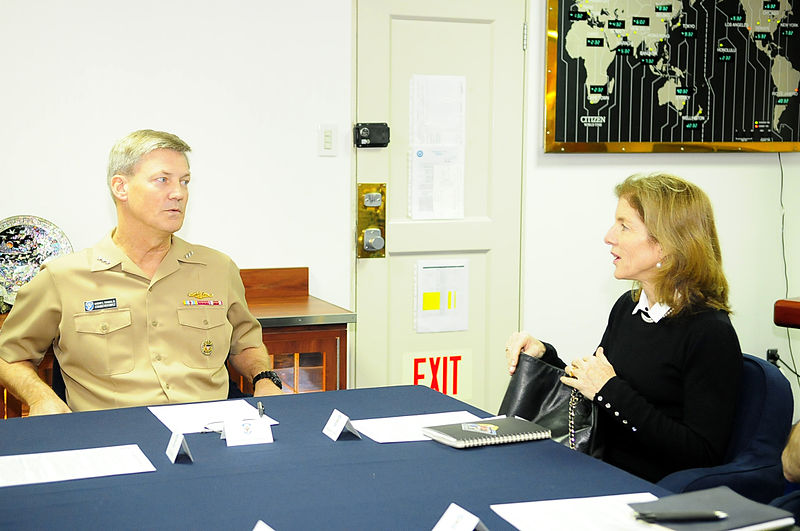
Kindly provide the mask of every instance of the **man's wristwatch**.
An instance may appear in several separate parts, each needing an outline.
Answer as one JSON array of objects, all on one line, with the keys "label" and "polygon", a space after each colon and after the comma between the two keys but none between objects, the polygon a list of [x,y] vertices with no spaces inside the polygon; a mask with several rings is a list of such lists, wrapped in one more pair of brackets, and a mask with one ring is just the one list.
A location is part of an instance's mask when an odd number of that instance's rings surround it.
[{"label": "man's wristwatch", "polygon": [[254,389],[256,383],[263,378],[267,378],[271,380],[279,389],[282,389],[282,382],[279,376],[275,371],[270,370],[268,371],[263,371],[258,374],[253,378],[252,382]]}]

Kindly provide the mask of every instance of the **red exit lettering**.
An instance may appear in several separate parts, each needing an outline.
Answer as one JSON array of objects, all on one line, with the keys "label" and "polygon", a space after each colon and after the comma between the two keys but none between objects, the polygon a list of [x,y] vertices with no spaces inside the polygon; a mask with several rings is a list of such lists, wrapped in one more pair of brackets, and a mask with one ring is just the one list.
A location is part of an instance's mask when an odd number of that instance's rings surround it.
[{"label": "red exit lettering", "polygon": [[[453,355],[449,356],[413,358],[413,381],[414,385],[428,385],[432,389],[446,394],[450,394],[454,395],[458,393],[458,365],[462,359],[462,355]],[[447,392],[449,388],[451,392]]]}]

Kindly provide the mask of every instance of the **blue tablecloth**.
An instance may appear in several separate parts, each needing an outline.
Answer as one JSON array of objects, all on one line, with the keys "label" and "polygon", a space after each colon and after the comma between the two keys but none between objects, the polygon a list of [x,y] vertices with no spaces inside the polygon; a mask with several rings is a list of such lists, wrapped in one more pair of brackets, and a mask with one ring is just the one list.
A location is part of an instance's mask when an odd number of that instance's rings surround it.
[{"label": "blue tablecloth", "polygon": [[0,488],[0,529],[234,529],[250,531],[260,518],[278,531],[293,529],[431,529],[452,501],[478,516],[491,530],[512,528],[489,508],[489,504],[510,502],[648,491],[660,496],[668,493],[656,486],[613,467],[548,440],[459,450],[431,441],[380,445],[369,439],[347,438],[334,442],[320,432],[335,407],[353,419],[463,410],[485,417],[489,414],[422,386],[400,386],[261,398],[267,414],[281,423],[273,428],[274,444],[229,447],[214,433],[186,435],[195,462],[171,464],[164,453],[171,433],[144,407],[0,421],[0,455],[7,455],[138,443],[158,472]]}]

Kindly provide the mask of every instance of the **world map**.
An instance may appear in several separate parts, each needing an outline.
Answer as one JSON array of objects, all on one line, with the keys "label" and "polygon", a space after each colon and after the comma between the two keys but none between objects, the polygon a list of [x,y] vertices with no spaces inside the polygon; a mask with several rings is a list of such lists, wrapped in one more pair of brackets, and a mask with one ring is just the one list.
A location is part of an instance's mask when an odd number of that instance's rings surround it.
[{"label": "world map", "polygon": [[800,15],[793,9],[793,0],[558,0],[558,37],[556,65],[555,142],[648,142],[652,143],[719,142],[800,142]]}]

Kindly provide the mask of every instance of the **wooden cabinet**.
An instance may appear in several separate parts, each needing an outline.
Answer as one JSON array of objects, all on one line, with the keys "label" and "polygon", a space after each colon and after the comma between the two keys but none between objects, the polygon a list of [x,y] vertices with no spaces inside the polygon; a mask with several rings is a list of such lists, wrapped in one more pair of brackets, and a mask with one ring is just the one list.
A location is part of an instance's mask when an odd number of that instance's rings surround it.
[{"label": "wooden cabinet", "polygon": [[[308,268],[273,268],[269,269],[242,269],[241,273],[249,308],[262,326],[263,339],[272,360],[273,366],[280,376],[284,385],[284,392],[296,393],[345,389],[347,381],[347,324],[355,321],[355,314],[344,309],[312,296],[308,292]],[[252,383],[232,370],[229,363],[230,374],[244,392],[252,393]]]},{"label": "wooden cabinet", "polygon": [[[273,367],[282,378],[285,393],[300,393],[344,389],[347,383],[347,324],[355,321],[356,314],[308,294],[308,268],[249,269],[241,270],[248,306],[261,325],[263,339],[272,360]],[[27,412],[26,407],[0,387],[0,418],[24,416]],[[231,368],[228,364],[231,377],[245,393],[253,393],[252,382]],[[52,354],[45,358],[39,369],[40,375],[48,384],[52,384]],[[0,327],[6,317],[0,314]]]},{"label": "wooden cabinet", "polygon": [[[271,358],[274,370],[280,375],[285,393],[300,393],[341,389],[346,388],[346,377],[347,329],[346,324],[321,324],[317,325],[271,327],[262,325],[263,339]],[[253,393],[252,385],[249,379],[244,379],[229,366],[229,372],[245,393]]]}]

